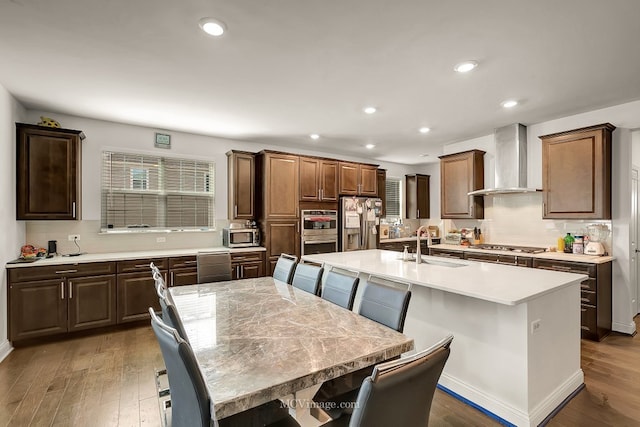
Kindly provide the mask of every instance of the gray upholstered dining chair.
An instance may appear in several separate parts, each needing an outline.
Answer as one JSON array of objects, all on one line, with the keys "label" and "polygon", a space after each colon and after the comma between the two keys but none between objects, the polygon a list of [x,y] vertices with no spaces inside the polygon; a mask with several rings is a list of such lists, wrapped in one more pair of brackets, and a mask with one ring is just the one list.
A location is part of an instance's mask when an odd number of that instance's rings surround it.
[{"label": "gray upholstered dining chair", "polygon": [[197,284],[232,280],[232,270],[230,252],[197,252]]},{"label": "gray upholstered dining chair", "polygon": [[328,427],[347,426],[351,427],[428,426],[431,407],[437,384],[450,353],[450,345],[454,336],[448,336],[437,344],[423,351],[411,356],[376,365],[371,376],[364,380],[358,394],[353,413],[343,412],[339,418],[334,419],[322,425]]},{"label": "gray upholstered dining chair", "polygon": [[359,278],[350,276],[333,271],[329,271],[326,275],[325,280],[322,287],[321,296],[324,299],[341,306],[349,310],[353,308],[354,301],[358,286]]},{"label": "gray upholstered dining chair", "polygon": [[[168,405],[164,409],[171,408],[170,425],[174,427],[208,427],[216,425],[215,414],[211,413],[212,401],[190,344],[181,337],[175,329],[167,325],[155,314],[154,310],[150,306],[151,325],[158,341],[167,370],[171,398]],[[220,420],[216,423],[221,427],[231,427],[253,425],[287,427],[299,427],[299,425],[277,401],[272,401],[255,408]]]},{"label": "gray upholstered dining chair", "polygon": [[293,276],[297,261],[297,257],[292,255],[282,253],[279,258],[274,269],[273,274],[273,278],[280,281],[290,284]]},{"label": "gray upholstered dining chair", "polygon": [[399,289],[370,281],[369,279],[365,286],[359,308],[359,314],[402,333],[406,316],[411,295],[411,291]]},{"label": "gray upholstered dining chair", "polygon": [[295,287],[303,290],[312,294],[317,295],[320,287],[320,283],[324,271],[323,267],[310,264],[299,263],[296,267],[292,278],[291,285]]}]

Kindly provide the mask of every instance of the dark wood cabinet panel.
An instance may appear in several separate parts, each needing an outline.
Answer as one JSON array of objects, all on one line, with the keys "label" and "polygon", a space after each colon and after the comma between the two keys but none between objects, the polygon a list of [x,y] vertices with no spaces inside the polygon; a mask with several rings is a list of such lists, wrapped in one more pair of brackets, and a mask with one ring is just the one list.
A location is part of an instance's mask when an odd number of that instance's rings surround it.
[{"label": "dark wood cabinet panel", "polygon": [[533,259],[530,257],[515,255],[496,254],[480,253],[464,252],[463,258],[468,260],[493,263],[526,267],[532,267],[533,263]]},{"label": "dark wood cabinet panel", "polygon": [[468,196],[468,192],[484,188],[484,151],[477,150],[468,151],[439,157],[441,170],[441,218],[456,219],[460,218],[479,219],[484,218],[484,198],[480,196]]},{"label": "dark wood cabinet panel", "polygon": [[455,251],[436,248],[430,248],[429,251],[429,255],[431,256],[435,256],[447,258],[462,259],[464,258],[464,253],[461,251]]},{"label": "dark wood cabinet panel", "polygon": [[338,161],[306,157],[300,157],[300,201],[329,201],[327,202],[337,201],[338,197],[338,190],[337,186],[338,180]]},{"label": "dark wood cabinet panel", "polygon": [[406,218],[411,219],[426,219],[430,217],[430,191],[429,187],[430,183],[430,175],[413,174],[413,175],[405,175],[405,196]]},{"label": "dark wood cabinet panel", "polygon": [[141,320],[149,318],[148,308],[152,307],[156,310],[160,310],[159,301],[156,292],[153,278],[150,271],[149,272],[118,274],[117,279],[117,318],[119,323]]},{"label": "dark wood cabinet panel", "polygon": [[383,218],[386,217],[386,169],[377,169],[377,197],[381,199],[382,203],[380,216]]},{"label": "dark wood cabinet panel", "polygon": [[180,286],[196,284],[197,282],[197,260],[196,256],[184,256],[180,257],[172,257],[168,259],[168,265],[169,269],[167,282],[169,286]]},{"label": "dark wood cabinet panel", "polygon": [[300,244],[299,221],[269,221],[265,223],[265,230],[262,234],[266,237],[265,246],[267,250],[266,257],[270,264],[266,275],[272,275],[273,271],[273,267],[279,256],[283,253],[299,256],[300,250]]},{"label": "dark wood cabinet panel", "polygon": [[63,280],[51,279],[33,282],[13,283],[9,285],[9,299],[8,303],[9,313],[9,339],[13,341],[67,332],[67,315],[66,284]]},{"label": "dark wood cabinet panel", "polygon": [[144,259],[138,259],[118,261],[117,264],[117,273],[143,272],[151,274],[150,263],[153,262],[156,267],[161,270],[167,270],[168,266],[168,258],[146,258]]},{"label": "dark wood cabinet panel", "polygon": [[611,219],[611,139],[614,126],[607,123],[599,125],[540,137],[542,141],[543,187],[543,197],[544,201],[543,218],[547,219]]},{"label": "dark wood cabinet panel", "polygon": [[229,219],[254,219],[255,213],[255,156],[253,153],[238,151],[231,151],[227,153],[228,161],[228,215]]},{"label": "dark wood cabinet panel", "polygon": [[21,220],[72,220],[80,218],[81,149],[81,131],[53,128],[16,123],[17,147],[17,190],[16,219]]},{"label": "dark wood cabinet panel", "polygon": [[337,201],[339,196],[338,191],[338,162],[333,160],[328,160],[324,159],[320,161],[320,177],[321,201],[333,202]]},{"label": "dark wood cabinet panel", "polygon": [[263,277],[265,276],[265,253],[260,251],[253,251],[249,252],[239,252],[231,254],[232,272],[233,279],[239,279]]},{"label": "dark wood cabinet panel", "polygon": [[359,194],[365,196],[376,197],[378,192],[377,187],[377,166],[361,164],[359,173],[360,183],[360,189]]},{"label": "dark wood cabinet panel", "polygon": [[116,324],[116,275],[108,275],[106,276],[98,276],[69,279],[68,309],[69,331],[80,330],[112,325]]},{"label": "dark wood cabinet panel", "polygon": [[294,155],[270,152],[262,152],[260,157],[261,165],[262,195],[264,218],[269,219],[281,219],[298,218],[299,214],[299,157]]},{"label": "dark wood cabinet panel", "polygon": [[33,281],[43,279],[89,276],[115,274],[116,272],[116,262],[96,262],[94,263],[81,263],[54,265],[38,267],[24,267],[7,269],[10,283],[26,281]]},{"label": "dark wood cabinet panel", "polygon": [[342,195],[355,195],[359,194],[359,165],[355,163],[339,162],[339,193]]}]

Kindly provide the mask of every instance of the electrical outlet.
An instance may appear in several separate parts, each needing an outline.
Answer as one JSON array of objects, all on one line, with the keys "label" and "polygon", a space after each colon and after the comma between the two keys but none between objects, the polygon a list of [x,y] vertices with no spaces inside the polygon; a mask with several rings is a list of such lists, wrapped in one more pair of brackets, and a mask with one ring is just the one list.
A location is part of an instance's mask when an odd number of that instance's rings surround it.
[{"label": "electrical outlet", "polygon": [[531,334],[534,334],[540,331],[541,327],[541,319],[537,319],[531,322]]},{"label": "electrical outlet", "polygon": [[162,243],[166,242],[166,237],[157,237],[156,240],[157,243]]},{"label": "electrical outlet", "polygon": [[72,234],[68,235],[68,240],[73,242],[74,241],[80,241],[80,235],[76,234]]}]

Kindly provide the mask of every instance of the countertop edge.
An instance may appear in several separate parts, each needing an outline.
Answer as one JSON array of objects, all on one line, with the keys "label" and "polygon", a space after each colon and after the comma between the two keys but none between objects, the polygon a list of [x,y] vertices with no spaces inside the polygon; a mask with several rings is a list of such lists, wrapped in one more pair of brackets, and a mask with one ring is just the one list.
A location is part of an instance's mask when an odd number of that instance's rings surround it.
[{"label": "countertop edge", "polygon": [[500,251],[472,248],[458,245],[446,244],[434,244],[428,248],[441,249],[462,252],[468,252],[494,254],[511,255],[515,255],[525,257],[572,262],[577,262],[595,264],[600,264],[612,261],[616,258],[612,256],[596,256],[577,254],[567,254],[556,252],[544,252],[535,254],[527,253],[519,253]]}]

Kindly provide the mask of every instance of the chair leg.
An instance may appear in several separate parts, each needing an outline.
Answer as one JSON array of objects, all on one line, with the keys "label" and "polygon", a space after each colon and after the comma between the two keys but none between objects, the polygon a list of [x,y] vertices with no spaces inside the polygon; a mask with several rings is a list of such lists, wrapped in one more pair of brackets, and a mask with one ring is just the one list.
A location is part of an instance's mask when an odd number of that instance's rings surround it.
[{"label": "chair leg", "polygon": [[155,370],[155,374],[156,388],[158,393],[158,397],[163,397],[167,396],[171,393],[170,392],[169,388],[161,384],[160,378],[162,377],[166,377],[166,369]]}]

